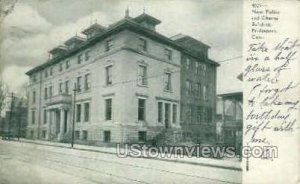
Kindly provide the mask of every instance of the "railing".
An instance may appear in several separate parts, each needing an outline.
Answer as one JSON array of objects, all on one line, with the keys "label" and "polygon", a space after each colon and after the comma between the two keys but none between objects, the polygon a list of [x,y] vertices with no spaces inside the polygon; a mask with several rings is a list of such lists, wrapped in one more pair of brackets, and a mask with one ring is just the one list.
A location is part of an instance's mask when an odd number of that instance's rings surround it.
[{"label": "railing", "polygon": [[58,95],[57,95],[50,97],[46,99],[46,103],[47,105],[58,104],[71,104],[72,100],[72,96],[68,94],[60,94]]}]

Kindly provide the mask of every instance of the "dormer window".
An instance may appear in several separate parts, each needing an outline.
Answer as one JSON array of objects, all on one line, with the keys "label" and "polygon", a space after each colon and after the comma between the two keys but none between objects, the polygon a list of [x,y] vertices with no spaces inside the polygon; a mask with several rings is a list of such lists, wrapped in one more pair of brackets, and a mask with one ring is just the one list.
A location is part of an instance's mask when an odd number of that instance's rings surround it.
[{"label": "dormer window", "polygon": [[172,51],[169,49],[165,49],[165,56],[167,60],[172,60]]},{"label": "dormer window", "polygon": [[155,31],[155,26],[159,24],[161,21],[147,14],[144,13],[142,14],[137,17],[133,19],[135,21],[144,27],[149,29]]},{"label": "dormer window", "polygon": [[106,51],[110,51],[112,49],[113,45],[113,39],[108,39],[106,42]]},{"label": "dormer window", "polygon": [[139,38],[138,43],[138,50],[141,51],[147,51],[147,43],[145,39],[141,38]]}]

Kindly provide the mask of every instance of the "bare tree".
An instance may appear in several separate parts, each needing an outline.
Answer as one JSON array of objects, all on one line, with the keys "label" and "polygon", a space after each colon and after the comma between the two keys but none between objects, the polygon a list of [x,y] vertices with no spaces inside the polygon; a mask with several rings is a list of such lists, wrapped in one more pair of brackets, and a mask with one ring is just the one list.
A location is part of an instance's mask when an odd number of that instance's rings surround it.
[{"label": "bare tree", "polygon": [[6,104],[6,97],[8,93],[8,88],[6,84],[4,82],[0,76],[0,116],[2,112],[2,111],[4,108]]}]

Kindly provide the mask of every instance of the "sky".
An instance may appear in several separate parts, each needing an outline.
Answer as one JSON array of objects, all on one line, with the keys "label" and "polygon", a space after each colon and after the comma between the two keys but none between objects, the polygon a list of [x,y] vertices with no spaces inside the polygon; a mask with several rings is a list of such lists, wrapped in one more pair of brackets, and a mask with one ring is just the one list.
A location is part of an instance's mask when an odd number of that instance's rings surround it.
[{"label": "sky", "polygon": [[[127,7],[129,8],[130,16],[134,17],[140,14],[144,11],[162,21],[157,27],[157,31],[166,36],[170,37],[180,33],[189,35],[211,46],[209,53],[209,57],[217,62],[230,59],[242,55],[242,0],[212,0],[208,1],[200,0],[187,0],[183,1],[175,0],[19,0],[15,5],[13,11],[5,17],[1,24],[0,38],[0,72],[6,83],[8,83],[12,90],[19,90],[17,89],[29,80],[25,72],[34,67],[45,62],[48,57],[48,51],[76,34],[80,35],[81,31],[96,21],[100,24],[107,26],[123,18]],[[242,60],[239,58],[220,63],[222,65],[218,67],[217,80],[217,93],[221,93],[241,91],[241,82],[236,79],[237,75],[242,71]]]}]

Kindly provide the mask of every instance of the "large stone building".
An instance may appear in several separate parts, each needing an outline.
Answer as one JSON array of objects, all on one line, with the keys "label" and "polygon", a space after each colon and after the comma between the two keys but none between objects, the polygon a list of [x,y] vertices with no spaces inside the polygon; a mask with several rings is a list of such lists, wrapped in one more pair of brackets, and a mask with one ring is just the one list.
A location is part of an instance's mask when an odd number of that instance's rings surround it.
[{"label": "large stone building", "polygon": [[[51,140],[61,140],[68,139],[72,130],[72,121],[75,120],[75,139],[84,141],[97,142],[129,142],[150,140],[162,131],[168,129],[181,133],[181,127],[188,123],[184,120],[189,114],[179,117],[188,111],[183,109],[189,107],[181,99],[185,90],[186,80],[185,73],[182,68],[187,56],[192,62],[204,68],[200,72],[204,71],[205,75],[195,74],[193,78],[205,78],[207,79],[191,80],[192,85],[196,85],[196,81],[204,83],[197,90],[204,90],[205,100],[198,103],[210,111],[209,115],[212,120],[215,104],[215,63],[207,58],[207,46],[195,40],[191,40],[197,47],[202,44],[203,56],[198,49],[194,51],[184,46],[180,40],[184,37],[190,41],[190,37],[182,36],[178,38],[168,38],[157,32],[154,28],[161,22],[157,19],[144,13],[134,18],[130,17],[127,12],[124,18],[108,27],[97,24],[93,24],[82,32],[86,38],[75,36],[48,52],[51,56],[48,61],[34,68],[27,72],[30,78],[29,93],[28,128],[27,137]],[[194,101],[202,98],[195,95]],[[185,130],[190,133],[190,128]],[[201,123],[196,125],[200,127]]]}]

